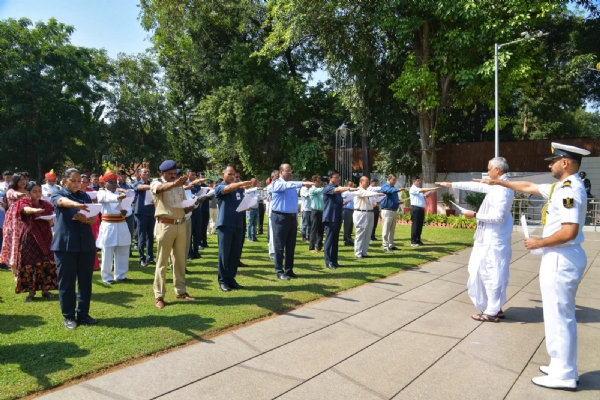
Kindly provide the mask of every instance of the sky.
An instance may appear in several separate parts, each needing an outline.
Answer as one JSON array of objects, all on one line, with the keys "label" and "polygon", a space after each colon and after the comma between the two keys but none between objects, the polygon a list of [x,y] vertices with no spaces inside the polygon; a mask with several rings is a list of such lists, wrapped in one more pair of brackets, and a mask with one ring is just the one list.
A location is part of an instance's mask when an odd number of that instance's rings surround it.
[{"label": "sky", "polygon": [[138,20],[139,10],[139,0],[0,0],[0,20],[11,18],[15,19],[28,18],[34,23],[40,21],[46,22],[52,17],[63,23],[74,26],[75,30],[71,38],[71,43],[75,45],[94,48],[104,48],[111,58],[115,58],[120,51],[129,54],[144,52],[146,48],[151,47],[151,43],[148,39],[149,35],[141,26]]}]

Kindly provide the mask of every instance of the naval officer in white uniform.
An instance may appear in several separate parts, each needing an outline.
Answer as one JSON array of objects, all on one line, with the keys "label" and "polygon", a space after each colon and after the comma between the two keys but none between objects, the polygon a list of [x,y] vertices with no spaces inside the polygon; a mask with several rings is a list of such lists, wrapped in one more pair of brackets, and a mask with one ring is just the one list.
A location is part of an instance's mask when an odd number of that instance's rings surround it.
[{"label": "naval officer in white uniform", "polygon": [[583,182],[577,174],[580,167],[582,156],[591,153],[584,149],[552,142],[552,155],[547,158],[553,177],[558,180],[553,184],[536,184],[524,181],[480,180],[485,183],[496,184],[524,193],[541,195],[549,201],[542,211],[543,239],[525,238],[525,246],[530,250],[541,248],[543,253],[539,277],[542,297],[547,351],[550,356],[549,366],[541,366],[540,371],[548,375],[533,378],[532,382],[539,386],[555,389],[576,390],[578,381],[577,358],[577,330],[575,314],[575,296],[586,266],[587,259],[581,244],[584,240],[582,229],[585,221],[586,207],[586,193]]}]

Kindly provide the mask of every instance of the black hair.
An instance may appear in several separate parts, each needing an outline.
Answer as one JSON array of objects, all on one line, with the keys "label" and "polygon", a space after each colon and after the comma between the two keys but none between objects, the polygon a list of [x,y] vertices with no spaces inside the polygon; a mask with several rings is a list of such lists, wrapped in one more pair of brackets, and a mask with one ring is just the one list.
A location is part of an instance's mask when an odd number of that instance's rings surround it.
[{"label": "black hair", "polygon": [[415,182],[416,180],[420,180],[420,177],[419,176],[415,176],[414,178],[413,176],[412,182]]},{"label": "black hair", "polygon": [[328,171],[328,177],[330,180],[332,176],[336,174],[340,175],[339,174],[339,171],[335,170],[334,171],[333,169]]},{"label": "black hair", "polygon": [[10,183],[8,186],[9,189],[18,190],[18,185],[21,178],[21,177],[25,177],[27,178],[29,177],[28,173],[24,172],[19,172],[14,174]]},{"label": "black hair", "polygon": [[96,173],[92,173],[90,176],[91,179],[95,178],[99,178],[100,176],[100,175]]},{"label": "black hair", "polygon": [[396,178],[396,175],[392,174],[390,174],[387,176],[387,180],[389,180],[393,178]]},{"label": "black hair", "polygon": [[29,181],[25,188],[29,193],[35,186],[41,187],[41,186],[38,182],[34,181]]},{"label": "black hair", "polygon": [[74,173],[81,174],[81,172],[76,168],[71,167],[73,168],[68,168],[68,169],[64,171],[63,176],[64,179],[69,178],[73,172]]},{"label": "black hair", "polygon": [[231,168],[236,172],[234,167],[230,165],[227,165],[223,167],[221,171],[221,173],[223,173],[229,168]]},{"label": "black hair", "polygon": [[11,171],[7,170],[3,172],[3,176],[11,176],[15,174]]}]

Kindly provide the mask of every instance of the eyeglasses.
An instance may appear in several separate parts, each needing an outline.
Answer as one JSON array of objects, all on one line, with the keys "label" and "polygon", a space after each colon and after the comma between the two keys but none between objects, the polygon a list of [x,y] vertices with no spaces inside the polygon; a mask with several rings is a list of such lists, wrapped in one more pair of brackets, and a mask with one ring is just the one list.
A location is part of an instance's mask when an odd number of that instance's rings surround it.
[{"label": "eyeglasses", "polygon": [[73,183],[80,183],[83,181],[81,180],[67,179],[69,181]]}]

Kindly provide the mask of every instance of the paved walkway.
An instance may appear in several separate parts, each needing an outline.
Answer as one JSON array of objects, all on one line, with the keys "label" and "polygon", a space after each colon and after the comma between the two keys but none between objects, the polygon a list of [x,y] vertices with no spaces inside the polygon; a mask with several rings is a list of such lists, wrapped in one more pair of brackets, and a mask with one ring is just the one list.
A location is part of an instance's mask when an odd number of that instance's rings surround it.
[{"label": "paved walkway", "polygon": [[600,399],[600,279],[600,233],[586,232],[585,250],[588,256],[588,268],[579,289],[577,301],[580,383],[578,391],[574,393],[544,389],[534,386],[529,379],[539,375],[538,368],[549,361],[545,348],[538,274],[540,258],[524,251],[521,233],[512,234],[514,240],[508,301],[504,309],[507,317],[502,323],[479,323],[469,318],[476,311],[466,293],[468,249],[415,269],[311,304],[293,311],[214,338],[46,395],[43,399],[272,399],[504,399]]}]

